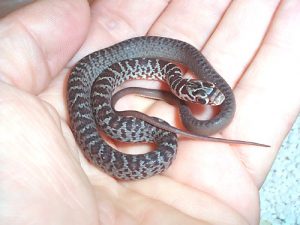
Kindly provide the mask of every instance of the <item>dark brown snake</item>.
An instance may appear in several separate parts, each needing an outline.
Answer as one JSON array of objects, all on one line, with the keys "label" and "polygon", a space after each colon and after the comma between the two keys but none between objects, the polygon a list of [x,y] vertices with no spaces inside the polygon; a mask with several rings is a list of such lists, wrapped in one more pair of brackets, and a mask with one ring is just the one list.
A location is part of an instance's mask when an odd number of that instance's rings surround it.
[{"label": "dark brown snake", "polygon": [[[246,144],[266,146],[258,143],[223,139],[205,136],[218,132],[230,123],[235,111],[235,101],[233,93],[230,87],[226,82],[213,68],[203,55],[195,48],[188,43],[170,38],[144,36],[130,39],[90,54],[79,61],[73,68],[68,80],[67,97],[71,127],[75,138],[88,160],[115,178],[127,180],[143,179],[161,173],[170,166],[176,155],[177,149],[177,134],[209,141]],[[183,102],[179,107],[183,125],[193,133],[179,130],[169,125],[164,121],[158,118],[151,117],[135,111],[116,112],[113,107],[116,100],[121,96],[115,98],[112,105],[112,96],[115,88],[130,79],[158,79],[168,83],[172,92],[182,99],[203,104],[220,105],[220,111],[212,120],[201,121],[194,118],[189,108]],[[156,150],[143,154],[131,155],[120,152],[108,145],[100,135],[98,131],[103,131],[112,138],[128,142],[155,142],[157,146]],[[179,68],[169,61],[175,62],[185,65],[193,72],[197,79],[183,79]]]}]

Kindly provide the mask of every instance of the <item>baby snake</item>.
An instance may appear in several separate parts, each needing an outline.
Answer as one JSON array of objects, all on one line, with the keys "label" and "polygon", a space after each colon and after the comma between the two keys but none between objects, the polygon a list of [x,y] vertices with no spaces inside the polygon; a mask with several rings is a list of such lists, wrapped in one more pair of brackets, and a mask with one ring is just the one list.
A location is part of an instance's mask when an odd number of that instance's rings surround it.
[{"label": "baby snake", "polygon": [[[235,101],[233,93],[230,87],[226,82],[214,69],[206,59],[196,48],[185,42],[165,37],[145,36],[129,39],[104,49],[92,53],[83,58],[74,66],[68,79],[67,98],[71,128],[77,142],[83,151],[87,159],[115,178],[127,180],[143,179],[161,173],[169,167],[176,156],[177,148],[177,133],[204,140],[232,143],[252,144],[262,146],[267,146],[257,143],[222,139],[206,136],[217,132],[227,126],[232,120],[235,110]],[[203,121],[197,120],[185,104],[179,105],[183,123],[187,129],[193,131],[193,133],[181,131],[169,125],[161,119],[150,117],[138,112],[132,111],[117,113],[113,108],[116,99],[112,102],[112,94],[116,87],[130,79],[156,79],[163,80],[169,83],[171,89],[179,98],[204,104],[220,105],[220,111],[212,120]],[[105,131],[106,134],[115,139],[130,142],[155,142],[157,146],[156,150],[143,154],[131,155],[120,152],[108,145],[99,134],[100,130]],[[196,76],[197,80],[182,79],[179,68],[168,61],[176,62],[187,66]]]}]

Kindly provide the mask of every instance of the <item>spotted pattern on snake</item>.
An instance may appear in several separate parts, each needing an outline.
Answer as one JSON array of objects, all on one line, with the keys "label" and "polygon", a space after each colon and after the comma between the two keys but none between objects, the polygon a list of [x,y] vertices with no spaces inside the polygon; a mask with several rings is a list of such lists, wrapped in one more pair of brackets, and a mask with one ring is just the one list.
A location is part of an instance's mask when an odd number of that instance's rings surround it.
[{"label": "spotted pattern on snake", "polygon": [[[194,126],[194,123],[204,126],[209,133],[214,133],[228,125],[233,117],[235,109],[235,104],[234,97],[230,88],[220,75],[216,72],[202,54],[194,47],[184,42],[174,39],[159,37],[137,37],[119,43],[110,47],[94,52],[80,60],[73,68],[68,81],[67,94],[69,114],[71,127],[77,142],[83,151],[87,159],[110,175],[119,179],[129,180],[142,179],[161,173],[169,167],[176,156],[177,138],[175,134],[158,129],[141,121],[135,121],[145,127],[149,125],[150,131],[145,131],[147,135],[145,137],[149,140],[151,134],[157,145],[156,150],[144,154],[132,155],[120,152],[108,145],[98,133],[99,129],[95,120],[103,114],[106,114],[105,118],[109,123],[97,121],[104,126],[110,125],[120,128],[116,129],[116,133],[124,132],[127,125],[114,125],[114,121],[121,120],[109,111],[109,101],[97,107],[105,110],[96,111],[97,117],[95,118],[93,113],[91,97],[91,89],[94,82],[101,73],[112,65],[125,60],[136,58],[158,58],[181,63],[185,65],[192,70],[197,78],[209,81],[217,86],[226,97],[221,107],[221,112],[211,120],[207,121],[193,121],[189,118],[188,126]],[[98,94],[100,98],[111,96],[103,89]],[[114,78],[106,78],[107,85],[111,85]],[[132,137],[137,135],[130,134]],[[119,77],[123,82],[125,80]],[[108,130],[113,131],[109,127]]]}]

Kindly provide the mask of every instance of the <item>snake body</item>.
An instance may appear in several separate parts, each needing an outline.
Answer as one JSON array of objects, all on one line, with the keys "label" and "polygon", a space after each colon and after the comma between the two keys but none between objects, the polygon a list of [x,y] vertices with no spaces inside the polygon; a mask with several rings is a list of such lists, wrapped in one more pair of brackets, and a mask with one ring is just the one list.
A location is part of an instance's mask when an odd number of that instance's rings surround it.
[{"label": "snake body", "polygon": [[[184,125],[189,129],[200,128],[194,132],[200,135],[206,135],[215,133],[229,124],[233,117],[235,110],[235,100],[231,89],[225,81],[214,69],[206,59],[196,48],[185,42],[169,38],[144,36],[130,39],[90,54],[83,58],[73,67],[68,81],[67,96],[71,127],[77,142],[88,159],[95,165],[99,167],[112,176],[120,179],[129,180],[142,179],[162,172],[170,166],[176,155],[177,143],[177,134],[159,128],[137,118],[125,118],[116,114],[111,105],[111,99],[112,93],[117,86],[129,79],[141,78],[166,80],[164,74],[177,69],[166,61],[164,65],[153,59],[157,58],[180,63],[188,67],[198,79],[207,81],[225,96],[220,107],[220,113],[210,120],[206,121],[200,121],[193,117],[188,107],[181,107],[181,112]],[[157,144],[156,150],[145,154],[130,155],[120,152],[108,145],[98,133],[98,129],[106,130],[111,137],[125,141],[136,142],[140,141],[153,142]],[[185,85],[171,76],[168,81],[176,94],[183,94]],[[157,118],[151,119],[164,127],[169,125]],[[219,94],[215,94],[212,98],[218,100]],[[96,89],[91,96],[92,88]],[[202,137],[206,139],[214,139],[209,137]],[[210,93],[216,93],[215,89]],[[183,98],[188,98],[186,94]]]}]

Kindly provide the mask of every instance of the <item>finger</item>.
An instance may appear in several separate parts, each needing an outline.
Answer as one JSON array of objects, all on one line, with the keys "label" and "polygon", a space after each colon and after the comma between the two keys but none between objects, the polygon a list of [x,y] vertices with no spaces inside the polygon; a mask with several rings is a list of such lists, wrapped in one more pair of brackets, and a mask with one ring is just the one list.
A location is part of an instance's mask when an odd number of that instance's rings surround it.
[{"label": "finger", "polygon": [[117,42],[136,36],[145,35],[154,22],[158,18],[160,14],[168,4],[167,1],[157,0],[152,1],[126,0],[122,0],[117,2],[106,0],[102,1],[96,0],[92,3],[91,14],[92,20],[88,37],[86,41],[74,59],[73,63],[89,53],[109,46]]},{"label": "finger", "polygon": [[89,18],[89,9],[87,1],[77,0],[75,1],[71,0],[61,1],[57,0],[37,1],[9,15],[0,21],[0,52],[1,56],[0,65],[0,71],[1,79],[18,87],[36,94],[45,87],[51,78],[55,76],[69,60],[78,48],[83,40],[88,26]]},{"label": "finger", "polygon": [[207,57],[216,70],[221,74],[232,87],[234,85],[243,73],[247,66],[251,61],[259,47],[262,40],[268,28],[269,24],[280,1],[259,1],[261,0],[247,1],[239,0],[237,1],[232,1],[213,34],[209,39],[202,51]]},{"label": "finger", "polygon": [[228,131],[234,134],[239,134],[247,138],[272,145],[272,150],[243,152],[244,159],[250,159],[246,162],[249,169],[253,172],[253,177],[257,177],[256,182],[258,186],[263,182],[264,178],[270,167],[280,145],[284,137],[287,133],[300,110],[300,100],[299,83],[296,74],[300,73],[299,67],[300,49],[299,38],[300,40],[300,16],[299,11],[300,5],[300,1],[283,1],[280,5],[259,51],[235,90],[238,106],[236,116],[233,124]]},{"label": "finger", "polygon": [[199,48],[202,47],[212,33],[222,17],[223,14],[231,1],[218,1],[218,3],[211,1],[204,1],[192,0],[188,1],[182,0],[176,0],[172,1],[153,26],[149,32],[149,34],[153,35],[164,36],[179,39],[187,42]]}]

